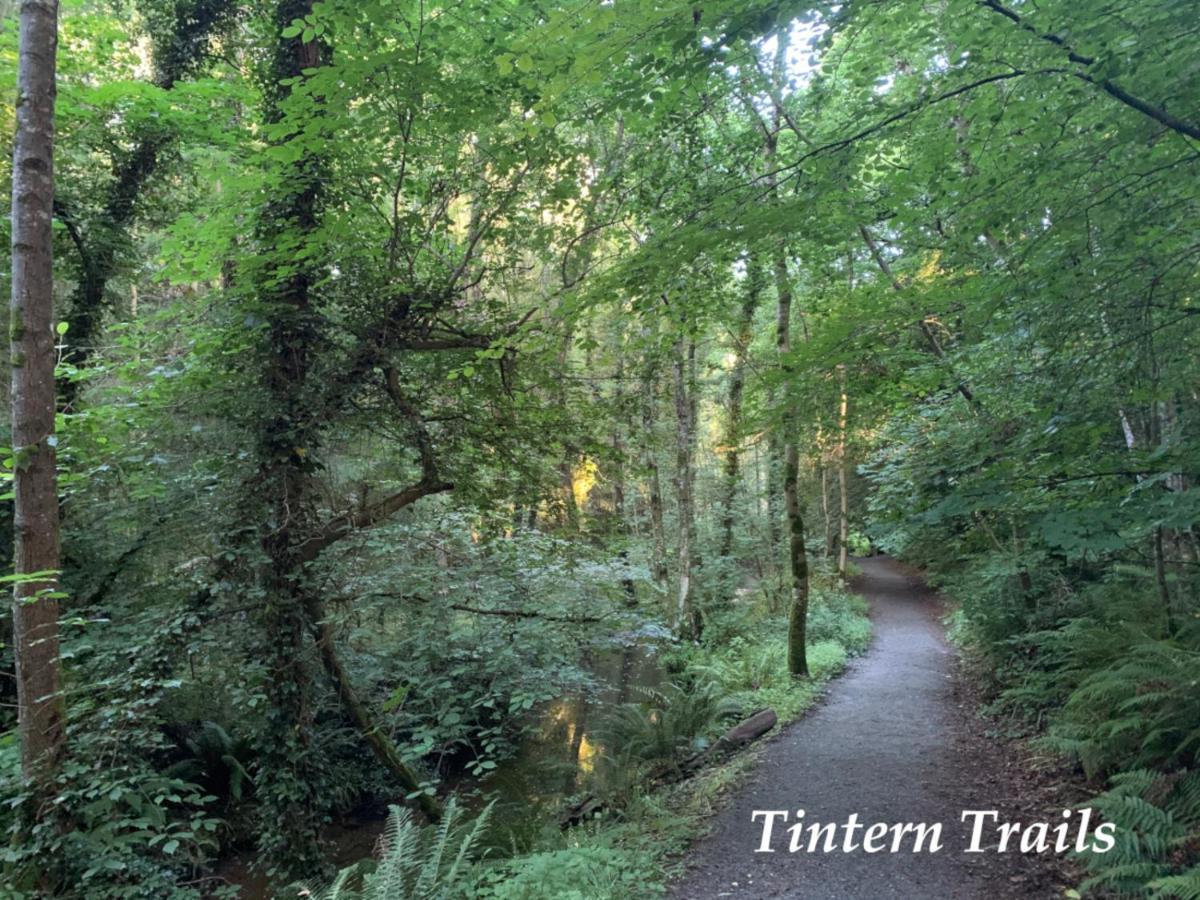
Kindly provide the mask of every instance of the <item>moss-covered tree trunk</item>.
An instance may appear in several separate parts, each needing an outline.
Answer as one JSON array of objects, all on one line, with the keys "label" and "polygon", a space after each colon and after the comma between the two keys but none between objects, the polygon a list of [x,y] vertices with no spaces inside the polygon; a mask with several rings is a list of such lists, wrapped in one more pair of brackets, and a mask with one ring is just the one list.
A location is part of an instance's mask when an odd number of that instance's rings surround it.
[{"label": "moss-covered tree trunk", "polygon": [[[796,440],[793,412],[785,402],[781,423],[784,433],[784,468],[783,483],[790,579],[789,585],[788,668],[792,677],[808,676],[806,649],[806,628],[809,599],[809,576],[802,502],[799,489],[799,452]],[[781,366],[786,370],[790,353],[790,326],[793,297],[788,274],[785,250],[781,243],[774,265],[775,281],[778,299],[776,337]]]},{"label": "moss-covered tree trunk", "polygon": [[[128,230],[134,222],[141,196],[156,174],[161,160],[175,139],[171,132],[156,126],[138,140],[131,151],[120,156],[98,213],[87,222],[77,222],[73,210],[65,207],[58,209],[59,218],[65,223],[79,258],[80,276],[70,296],[67,313],[70,338],[64,351],[64,361],[80,369],[88,365],[93,353],[107,303],[108,282],[119,272],[120,249],[128,240]],[[153,84],[161,91],[171,91],[207,58],[210,38],[222,29],[237,8],[233,0],[184,0],[164,10],[170,18],[169,28],[155,34],[152,27]],[[76,404],[82,381],[66,378],[61,385],[62,408],[70,408]],[[136,284],[130,311],[136,316]],[[154,19],[153,26],[168,24]]]},{"label": "moss-covered tree trunk", "polygon": [[[324,806],[319,791],[313,743],[311,623],[303,563],[297,549],[316,528],[309,500],[309,475],[320,448],[320,423],[313,418],[310,372],[321,334],[312,306],[312,289],[319,276],[312,264],[296,265],[294,250],[307,245],[318,227],[323,189],[322,163],[309,144],[288,167],[280,191],[262,211],[256,234],[263,255],[251,263],[252,301],[267,323],[260,353],[265,407],[257,436],[258,471],[246,488],[247,516],[257,525],[259,554],[257,584],[260,592],[267,695],[266,727],[261,740],[257,793],[267,825],[260,837],[260,852],[278,880],[317,871],[322,859],[319,831]],[[307,70],[322,66],[328,51],[320,39],[279,38],[270,67],[264,119],[275,124],[294,111],[288,109],[293,84]],[[277,35],[294,21],[311,13],[312,0],[279,0],[273,16]]]},{"label": "moss-covered tree trunk", "polygon": [[[794,677],[807,677],[806,633],[809,598],[809,576],[804,515],[799,489],[799,450],[797,444],[795,409],[787,394],[789,386],[784,384],[785,394],[778,406],[776,428],[782,432],[776,440],[782,454],[784,510],[787,526],[788,568],[788,671]],[[793,295],[788,268],[787,243],[781,239],[775,245],[772,263],[777,299],[776,322],[776,349],[781,370],[788,373],[790,366]],[[777,103],[772,126],[765,135],[763,152],[766,172],[775,173],[779,137],[783,122],[781,108]],[[773,78],[777,89],[785,77],[788,46],[788,27],[777,30]],[[771,200],[778,203],[778,188],[775,174],[767,174]]]}]

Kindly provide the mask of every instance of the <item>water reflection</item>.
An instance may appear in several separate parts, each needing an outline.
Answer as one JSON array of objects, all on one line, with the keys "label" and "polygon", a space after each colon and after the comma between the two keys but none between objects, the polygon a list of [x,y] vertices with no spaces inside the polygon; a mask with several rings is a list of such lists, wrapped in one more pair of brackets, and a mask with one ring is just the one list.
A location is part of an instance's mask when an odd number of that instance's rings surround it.
[{"label": "water reflection", "polygon": [[620,646],[593,650],[585,654],[581,664],[592,678],[593,685],[552,701],[538,713],[539,723],[514,758],[502,764],[480,785],[485,792],[498,797],[500,803],[559,800],[583,790],[597,773],[600,761],[612,748],[606,746],[603,730],[606,713],[618,705],[642,699],[645,693],[661,686],[663,677],[657,645],[644,641],[627,641]]}]

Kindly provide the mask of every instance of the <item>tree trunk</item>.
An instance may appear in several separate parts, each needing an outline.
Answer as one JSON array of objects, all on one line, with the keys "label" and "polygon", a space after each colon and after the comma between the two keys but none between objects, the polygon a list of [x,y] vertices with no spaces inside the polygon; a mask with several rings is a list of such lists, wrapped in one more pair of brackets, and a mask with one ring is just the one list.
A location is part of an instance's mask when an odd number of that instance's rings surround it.
[{"label": "tree trunk", "polygon": [[[260,213],[258,239],[265,252],[256,269],[256,300],[268,322],[260,362],[268,412],[258,428],[256,452],[260,467],[245,489],[245,520],[256,525],[259,552],[257,587],[261,594],[262,654],[268,668],[266,724],[262,736],[258,793],[268,825],[260,836],[259,851],[277,877],[307,876],[319,871],[321,862],[320,822],[327,799],[318,795],[317,774],[312,768],[312,714],[309,642],[311,627],[300,547],[317,529],[308,503],[309,473],[320,449],[320,422],[314,420],[310,404],[310,364],[320,337],[311,305],[311,287],[321,277],[313,262],[298,265],[291,249],[300,245],[318,228],[322,190],[321,160],[310,147],[287,167],[279,183],[284,186]],[[279,123],[291,88],[283,82],[301,78],[304,70],[320,66],[328,50],[321,41],[279,37],[272,65],[265,114],[268,123]],[[273,15],[277,33],[311,12],[312,0],[279,0]]]},{"label": "tree trunk", "polygon": [[[783,541],[783,503],[784,443],[777,428],[771,428],[767,437],[766,488],[768,531],[768,557],[771,576],[771,612],[777,612],[777,598],[782,591],[786,577],[781,556]],[[772,410],[777,408],[777,394],[773,385],[767,390],[767,406]]]},{"label": "tree trunk", "polygon": [[52,238],[57,30],[58,0],[23,0],[20,6],[18,84],[12,172],[11,265],[12,291],[10,330],[14,516],[14,570],[19,579],[14,586],[13,632],[22,772],[40,799],[49,794],[65,745],[65,706],[61,692],[58,615],[59,515],[56,475],[55,400],[55,345]]},{"label": "tree trunk", "polygon": [[668,578],[663,499],[660,473],[654,446],[656,399],[656,367],[651,363],[643,377],[642,398],[643,464],[647,474],[648,494],[652,539],[651,573],[656,585],[664,589]]},{"label": "tree trunk", "polygon": [[[790,404],[784,403],[784,501],[788,530],[788,545],[791,576],[788,639],[788,670],[793,677],[806,677],[808,673],[806,650],[806,629],[809,595],[808,564],[805,543],[805,527],[799,491],[799,456]],[[781,243],[775,262],[775,276],[778,299],[777,322],[777,349],[785,372],[788,366],[787,358],[790,353],[790,328],[792,296],[784,247]]]},{"label": "tree trunk", "polygon": [[675,614],[675,624],[679,636],[684,639],[697,639],[701,631],[701,620],[695,600],[693,545],[695,533],[695,518],[693,492],[694,478],[694,383],[689,391],[689,373],[694,366],[696,349],[694,340],[686,341],[681,336],[676,345],[676,353],[673,363],[676,422],[676,471],[675,476],[678,518],[678,590]]},{"label": "tree trunk", "polygon": [[[626,573],[622,579],[622,588],[627,606],[633,609],[637,604],[636,584],[629,569],[627,540],[634,532],[628,502],[626,478],[626,446],[623,428],[632,433],[632,424],[625,421],[629,408],[626,402],[624,349],[622,345],[615,372],[615,403],[616,409],[611,440],[614,457],[613,498],[613,510],[617,529],[622,541],[619,555]],[[617,337],[623,345],[623,331]]]},{"label": "tree trunk", "polygon": [[[808,562],[805,541],[805,526],[799,490],[799,452],[796,442],[795,410],[785,397],[780,409],[782,440],[784,505],[787,523],[790,578],[789,588],[788,669],[793,677],[807,677],[806,633],[809,596]],[[793,297],[788,270],[786,243],[782,240],[776,245],[773,266],[777,300],[776,344],[781,370],[789,372],[791,347],[790,334]],[[774,171],[782,119],[782,108],[776,104],[773,128],[766,136],[764,144],[765,169],[769,173]],[[774,78],[777,84],[783,80],[788,49],[788,28],[782,27],[776,33],[776,53],[774,67]],[[777,202],[778,193],[775,175],[768,175],[771,198]]]},{"label": "tree trunk", "polygon": [[[753,254],[747,259],[745,294],[739,317],[735,339],[735,357],[730,376],[727,428],[725,438],[725,451],[723,489],[721,501],[722,517],[721,523],[722,533],[720,552],[723,566],[733,569],[732,552],[737,491],[740,479],[740,449],[746,362],[752,334],[753,322],[761,294],[763,274],[756,258]],[[726,591],[726,599],[731,598],[736,579],[732,577]]]},{"label": "tree trunk", "polygon": [[[563,448],[563,457],[559,464],[559,475],[560,491],[559,526],[573,533],[579,530],[579,512],[574,493],[574,469],[578,459],[578,453],[568,442]],[[568,320],[564,325],[565,330],[558,356],[558,366],[560,378],[557,402],[565,423],[569,417],[568,370],[571,350],[573,345],[574,327]]]},{"label": "tree trunk", "polygon": [[847,575],[849,526],[847,485],[848,481],[846,452],[848,419],[848,397],[846,368],[844,364],[838,366],[840,397],[838,424],[839,433],[838,438],[839,521],[839,538],[838,571],[840,578],[844,581]]},{"label": "tree trunk", "polygon": [[[64,361],[80,369],[89,364],[102,320],[108,283],[119,270],[120,249],[135,218],[139,200],[173,139],[156,128],[151,135],[140,138],[131,151],[117,163],[99,215],[80,229],[67,210],[59,210],[80,256],[80,278],[69,299],[66,318],[70,326]],[[204,58],[209,46],[207,37],[218,32],[237,7],[233,0],[188,0],[176,4],[172,30],[154,36],[154,64],[153,85],[163,91],[172,91],[180,80],[188,76]],[[75,405],[83,382],[66,378],[61,384],[63,409]],[[131,315],[137,317],[136,285],[131,300]]]},{"label": "tree trunk", "polygon": [[832,512],[829,493],[829,468],[824,454],[822,437],[818,432],[817,445],[821,451],[822,459],[820,471],[821,507],[824,526],[824,534],[823,555],[825,559],[832,558],[835,549],[836,539],[832,524]]},{"label": "tree trunk", "polygon": [[417,795],[416,802],[431,822],[437,822],[442,817],[442,806],[435,797],[425,793],[417,775],[403,759],[394,743],[373,716],[369,708],[360,698],[336,651],[332,624],[328,622],[322,605],[315,601],[311,601],[310,617],[315,624],[313,635],[319,647],[324,668],[331,679],[344,708],[379,760],[396,778],[407,793]]}]

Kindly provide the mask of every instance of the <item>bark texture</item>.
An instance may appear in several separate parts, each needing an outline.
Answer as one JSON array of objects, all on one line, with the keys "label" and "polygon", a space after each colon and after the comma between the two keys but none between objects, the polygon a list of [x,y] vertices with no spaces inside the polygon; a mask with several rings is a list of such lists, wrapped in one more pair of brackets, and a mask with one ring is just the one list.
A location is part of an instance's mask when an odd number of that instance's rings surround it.
[{"label": "bark texture", "polygon": [[38,794],[50,782],[65,744],[65,711],[61,690],[57,588],[59,564],[59,511],[57,495],[55,437],[55,347],[52,237],[58,0],[23,0],[20,6],[18,82],[12,180],[11,416],[14,457],[14,566],[16,575],[48,574],[15,584],[13,623],[22,770]]}]

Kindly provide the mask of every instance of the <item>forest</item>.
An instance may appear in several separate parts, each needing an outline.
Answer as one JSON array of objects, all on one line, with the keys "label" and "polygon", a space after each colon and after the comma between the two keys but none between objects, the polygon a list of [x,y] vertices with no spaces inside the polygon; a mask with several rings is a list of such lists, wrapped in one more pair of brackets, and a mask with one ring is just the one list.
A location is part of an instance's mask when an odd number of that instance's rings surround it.
[{"label": "forest", "polygon": [[[1003,890],[923,896],[1200,898],[1200,20],[1187,0],[0,0],[10,257],[0,552],[13,601],[0,626],[0,897],[104,900],[298,897],[533,900],[734,896],[679,884],[715,814],[792,741],[810,767],[773,785],[781,806],[800,807],[806,785],[848,785],[876,736],[884,749],[941,735],[945,688],[922,673],[971,684],[965,726],[985,753],[1022,753],[1018,769],[1051,768],[1116,836],[1110,853],[1075,853],[1050,890],[1005,877]],[[911,666],[892,656],[902,581],[938,590]],[[781,894],[733,882],[741,897],[917,897],[866,876],[853,890],[808,875]],[[880,717],[827,726],[871,664]],[[746,814],[746,865],[759,838]],[[967,753],[959,768],[994,769]]]}]

